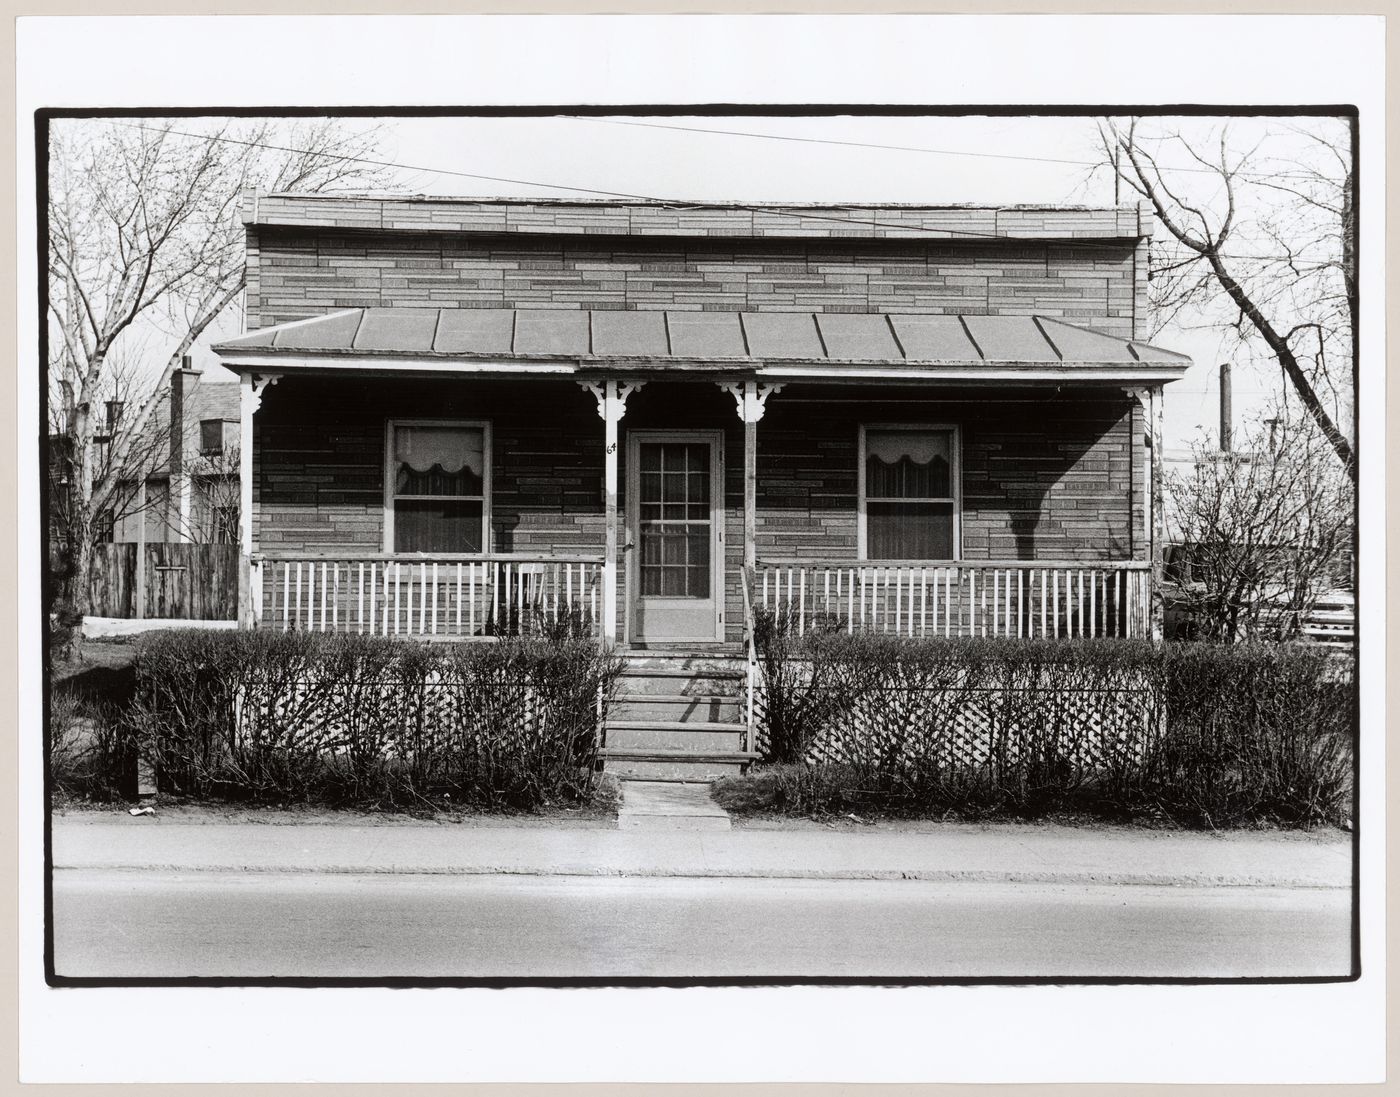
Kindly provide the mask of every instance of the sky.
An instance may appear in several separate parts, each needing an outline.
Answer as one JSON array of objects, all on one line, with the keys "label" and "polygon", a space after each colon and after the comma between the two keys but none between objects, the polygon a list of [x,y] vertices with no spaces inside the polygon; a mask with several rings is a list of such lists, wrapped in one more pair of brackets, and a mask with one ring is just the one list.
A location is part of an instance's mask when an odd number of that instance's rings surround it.
[{"label": "sky", "polygon": [[[357,127],[376,127],[382,159],[394,165],[388,172],[393,190],[434,196],[599,197],[622,195],[668,199],[869,203],[890,202],[1111,205],[1116,201],[1112,173],[1102,166],[1093,117],[877,117],[829,116],[798,118],[729,115],[696,117],[392,118],[347,121]],[[1218,365],[1233,360],[1235,427],[1267,405],[1283,386],[1276,363],[1244,359],[1209,317],[1186,316],[1152,336],[1151,342],[1191,355],[1195,364],[1183,379],[1166,387],[1164,421],[1167,450],[1178,454],[1204,430],[1213,434],[1219,419]],[[1216,182],[1188,158],[1168,151],[1162,158],[1183,186]],[[1232,122],[1241,141],[1254,140],[1264,124],[1243,118]],[[1274,137],[1273,155],[1287,163],[1291,139]],[[222,373],[202,348],[196,362],[213,378]],[[235,334],[241,318],[231,315],[212,336]],[[1216,120],[1187,119],[1182,125],[1206,128]],[[1137,197],[1123,187],[1117,199],[1129,203]]]}]

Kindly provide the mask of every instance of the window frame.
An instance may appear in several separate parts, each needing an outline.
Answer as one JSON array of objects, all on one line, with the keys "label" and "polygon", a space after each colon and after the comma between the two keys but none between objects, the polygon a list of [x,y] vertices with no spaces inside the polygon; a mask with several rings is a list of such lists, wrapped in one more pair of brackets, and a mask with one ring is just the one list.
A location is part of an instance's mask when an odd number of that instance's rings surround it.
[{"label": "window frame", "polygon": [[[207,457],[222,456],[228,448],[227,428],[228,420],[218,417],[199,420],[200,441],[199,448],[199,455]],[[206,447],[205,428],[210,424],[218,424],[219,432],[218,448]]]},{"label": "window frame", "polygon": [[[383,471],[383,551],[387,554],[408,556],[457,555],[488,555],[491,551],[491,515],[493,456],[493,437],[491,420],[392,418],[387,418],[385,425]],[[400,427],[438,427],[480,429],[483,433],[483,467],[481,496],[426,496],[404,497],[455,500],[473,500],[480,498],[482,505],[482,524],[481,551],[477,553],[436,554],[420,552],[399,552],[395,549],[394,506],[398,496],[395,490],[397,463],[394,455],[395,445],[395,430]]]},{"label": "window frame", "polygon": [[[858,424],[857,468],[858,558],[861,562],[892,564],[902,562],[893,560],[871,560],[868,556],[867,523],[867,435],[868,431],[925,432],[945,432],[951,435],[950,486],[952,490],[952,497],[908,499],[903,501],[951,503],[953,524],[952,533],[952,557],[937,562],[955,563],[962,560],[962,459],[961,432],[959,424],[942,422],[913,423],[907,422],[874,422]],[[884,496],[876,501],[886,501]]]}]

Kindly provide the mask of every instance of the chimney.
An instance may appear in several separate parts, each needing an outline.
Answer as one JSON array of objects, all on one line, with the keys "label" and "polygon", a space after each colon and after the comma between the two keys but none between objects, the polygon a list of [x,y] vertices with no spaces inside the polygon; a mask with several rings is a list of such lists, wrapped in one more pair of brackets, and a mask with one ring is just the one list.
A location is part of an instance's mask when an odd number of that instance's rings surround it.
[{"label": "chimney", "polygon": [[1230,453],[1232,446],[1232,407],[1231,368],[1229,363],[1220,364],[1219,373],[1220,401],[1219,420],[1219,448],[1222,453]]},{"label": "chimney", "polygon": [[[172,374],[170,388],[169,524],[172,538],[176,541],[187,542],[191,539],[191,481],[185,470],[186,456],[190,449],[191,425],[186,421],[190,403],[189,397],[201,375],[199,370],[192,368],[192,356],[184,355],[181,361],[181,368]],[[197,430],[199,425],[194,424],[192,429]]]}]

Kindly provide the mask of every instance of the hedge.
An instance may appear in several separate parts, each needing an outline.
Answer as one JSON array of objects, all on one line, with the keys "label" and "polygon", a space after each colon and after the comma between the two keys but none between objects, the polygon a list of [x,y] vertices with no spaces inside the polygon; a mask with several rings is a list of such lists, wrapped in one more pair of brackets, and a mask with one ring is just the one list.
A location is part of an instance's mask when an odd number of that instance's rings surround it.
[{"label": "hedge", "polygon": [[600,722],[612,697],[620,666],[588,639],[557,635],[474,643],[432,645],[374,637],[288,632],[178,630],[151,634],[140,643],[135,662],[135,702],[118,720],[122,738],[138,754],[153,761],[159,792],[205,799],[411,808],[461,805],[517,809],[589,800],[595,786]]},{"label": "hedge", "polygon": [[1340,823],[1349,815],[1357,715],[1349,660],[1305,645],[1158,644],[1125,640],[914,639],[843,633],[796,636],[769,617],[760,628],[759,742],[768,763],[773,808],[796,813],[864,811],[973,818],[1070,813],[1216,827],[1263,823],[1299,826]]}]

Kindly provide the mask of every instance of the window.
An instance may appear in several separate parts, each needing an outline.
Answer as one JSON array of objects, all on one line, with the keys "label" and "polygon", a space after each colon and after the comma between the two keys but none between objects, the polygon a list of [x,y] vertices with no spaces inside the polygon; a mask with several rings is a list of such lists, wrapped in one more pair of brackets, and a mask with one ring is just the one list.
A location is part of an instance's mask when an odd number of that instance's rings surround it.
[{"label": "window", "polygon": [[443,421],[389,421],[386,498],[386,549],[395,552],[477,553],[485,550],[488,529],[489,431],[487,424]]},{"label": "window", "polygon": [[124,407],[124,401],[118,400],[108,400],[105,405],[106,411],[106,431],[109,435],[115,433],[123,413]]},{"label": "window", "polygon": [[213,525],[212,534],[213,544],[238,544],[240,531],[240,509],[238,505],[217,505],[212,508]]},{"label": "window", "polygon": [[862,556],[867,559],[906,560],[952,560],[958,556],[958,434],[953,427],[876,426],[861,428],[860,509],[862,517]]},{"label": "window", "polygon": [[116,523],[114,509],[106,508],[99,512],[94,522],[93,531],[93,544],[112,544],[115,539]]},{"label": "window", "polygon": [[224,438],[225,422],[221,419],[209,419],[200,421],[200,454],[207,456],[221,455],[224,451]]}]

